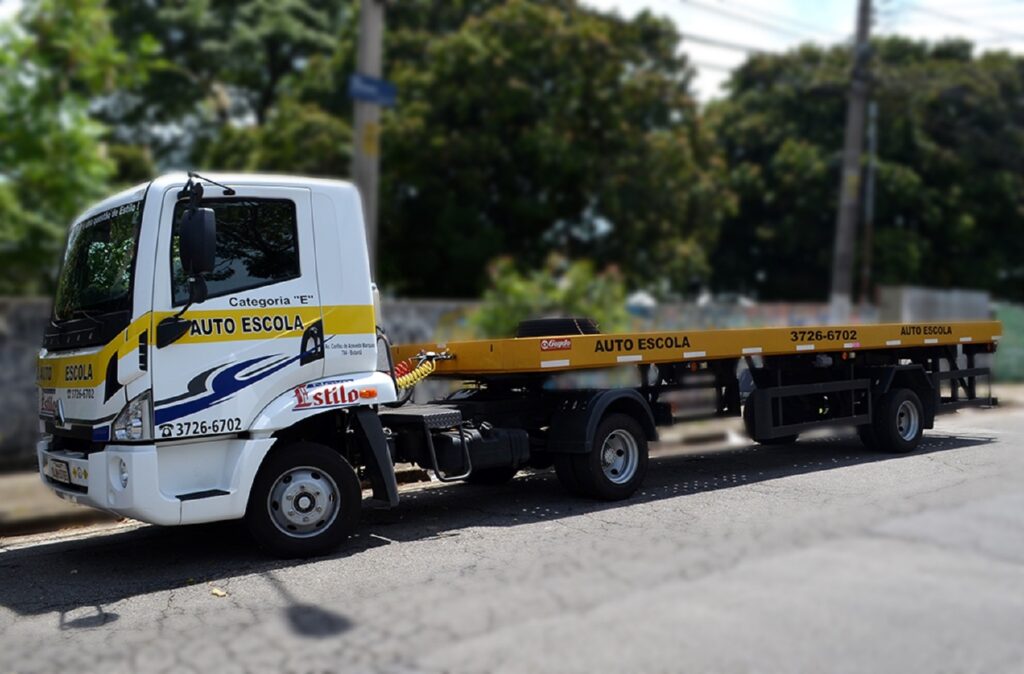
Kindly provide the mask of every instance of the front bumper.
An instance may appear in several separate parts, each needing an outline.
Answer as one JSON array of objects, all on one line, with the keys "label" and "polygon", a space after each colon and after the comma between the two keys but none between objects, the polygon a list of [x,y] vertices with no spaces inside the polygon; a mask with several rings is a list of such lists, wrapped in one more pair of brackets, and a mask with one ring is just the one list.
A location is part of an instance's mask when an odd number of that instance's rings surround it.
[{"label": "front bumper", "polygon": [[[169,445],[108,445],[101,451],[89,454],[52,450],[49,438],[36,444],[40,475],[45,485],[63,499],[148,523],[163,525],[188,524],[240,518],[244,515],[252,483],[263,459],[273,443],[273,439],[252,440],[218,439]],[[67,482],[56,479],[65,477],[63,466],[67,467]]]}]

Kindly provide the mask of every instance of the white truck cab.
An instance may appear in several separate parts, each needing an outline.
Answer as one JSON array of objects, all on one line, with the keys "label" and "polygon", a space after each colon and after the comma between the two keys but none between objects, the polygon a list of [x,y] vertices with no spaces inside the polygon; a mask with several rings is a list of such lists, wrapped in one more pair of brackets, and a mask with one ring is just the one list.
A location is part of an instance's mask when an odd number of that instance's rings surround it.
[{"label": "white truck cab", "polygon": [[[174,525],[244,517],[257,473],[282,430],[300,428],[303,421],[330,409],[374,406],[396,400],[394,377],[377,369],[378,346],[372,286],[359,195],[347,183],[282,176],[216,175],[216,183],[173,173],[121,193],[89,209],[71,225],[48,330],[37,362],[42,438],[38,446],[39,467],[46,483],[63,498],[147,522]],[[182,218],[193,202],[194,186],[200,186],[197,206],[211,210],[216,222],[215,247],[202,301],[190,304],[190,280],[182,262]],[[277,525],[313,535],[339,507],[314,495],[329,478],[314,470],[295,473],[279,491],[295,505],[297,515],[281,518]],[[177,315],[184,328],[166,344],[166,327]],[[304,483],[301,492],[287,493],[289,483]]]}]

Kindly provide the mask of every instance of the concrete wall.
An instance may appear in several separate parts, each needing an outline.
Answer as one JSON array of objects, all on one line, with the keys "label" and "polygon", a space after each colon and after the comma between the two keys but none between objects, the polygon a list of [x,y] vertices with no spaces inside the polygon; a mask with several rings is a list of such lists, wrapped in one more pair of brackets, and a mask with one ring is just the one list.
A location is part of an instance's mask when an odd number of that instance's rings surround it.
[{"label": "concrete wall", "polygon": [[0,298],[0,469],[34,466],[34,444],[38,429],[38,395],[35,388],[35,360],[50,308],[50,300]]},{"label": "concrete wall", "polygon": [[982,291],[956,289],[940,290],[908,286],[879,288],[879,317],[882,322],[921,322],[943,320],[987,320],[993,317],[993,306],[989,293]]}]

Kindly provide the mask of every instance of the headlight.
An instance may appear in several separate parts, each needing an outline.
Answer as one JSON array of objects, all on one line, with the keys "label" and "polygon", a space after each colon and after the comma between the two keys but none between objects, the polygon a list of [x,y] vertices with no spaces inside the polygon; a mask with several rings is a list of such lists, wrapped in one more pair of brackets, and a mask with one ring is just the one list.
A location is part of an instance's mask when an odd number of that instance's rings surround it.
[{"label": "headlight", "polygon": [[130,401],[114,420],[112,427],[113,435],[116,440],[129,441],[137,441],[152,438],[152,409],[150,392],[148,391]]}]

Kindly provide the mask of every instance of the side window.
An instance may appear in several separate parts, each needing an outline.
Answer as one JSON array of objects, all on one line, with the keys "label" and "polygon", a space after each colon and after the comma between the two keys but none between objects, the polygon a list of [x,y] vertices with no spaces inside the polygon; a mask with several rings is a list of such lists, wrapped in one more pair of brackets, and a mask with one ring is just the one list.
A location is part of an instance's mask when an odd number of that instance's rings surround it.
[{"label": "side window", "polygon": [[[257,199],[205,200],[202,205],[215,210],[217,223],[215,270],[205,276],[211,298],[297,278],[300,274],[296,209],[294,202],[287,200]],[[179,223],[187,202],[181,201],[176,205],[173,223],[171,253],[171,270],[173,301],[176,306],[186,304],[189,296],[188,284],[179,258]]]}]

